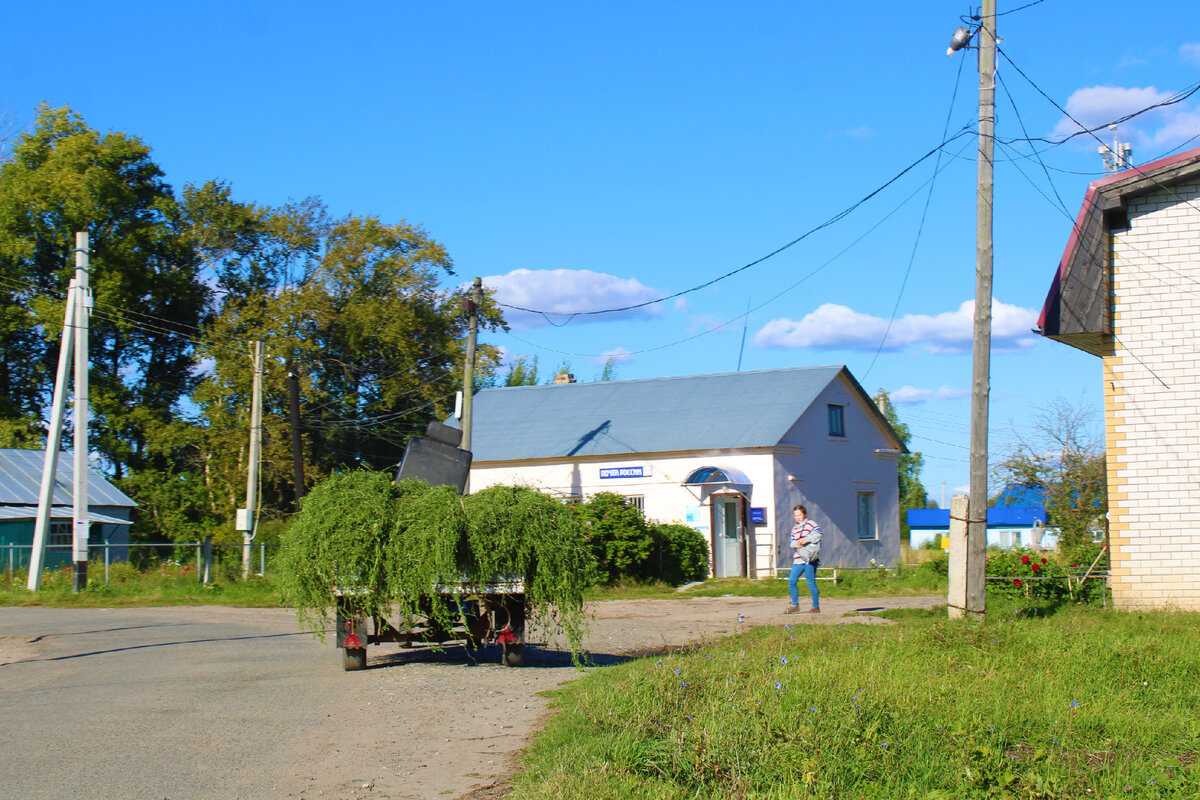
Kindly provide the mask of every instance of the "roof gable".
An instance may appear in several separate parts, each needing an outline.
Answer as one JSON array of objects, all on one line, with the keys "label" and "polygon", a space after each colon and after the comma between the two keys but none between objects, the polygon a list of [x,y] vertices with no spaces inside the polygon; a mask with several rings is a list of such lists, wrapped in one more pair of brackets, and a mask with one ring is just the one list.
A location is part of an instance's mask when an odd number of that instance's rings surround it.
[{"label": "roof gable", "polygon": [[[826,388],[841,375],[856,389],[866,407],[883,419],[849,372],[842,365],[650,379],[486,389],[475,394],[473,401],[472,451],[476,462],[773,446],[780,441]],[[882,427],[895,439],[885,420]]]},{"label": "roof gable", "polygon": [[1053,280],[1038,321],[1038,328],[1043,335],[1099,356],[1104,355],[1106,335],[1111,334],[1109,268],[1107,248],[1109,230],[1124,224],[1124,210],[1129,200],[1200,175],[1200,147],[1177,155],[1108,176],[1090,184]]},{"label": "roof gable", "polygon": [[[44,450],[0,448],[0,504],[12,504],[25,505],[38,503],[45,456]],[[119,506],[136,507],[136,503],[95,470],[88,468],[88,506]],[[74,461],[69,453],[60,452],[58,460],[51,503],[55,505],[69,505],[73,503]]]}]

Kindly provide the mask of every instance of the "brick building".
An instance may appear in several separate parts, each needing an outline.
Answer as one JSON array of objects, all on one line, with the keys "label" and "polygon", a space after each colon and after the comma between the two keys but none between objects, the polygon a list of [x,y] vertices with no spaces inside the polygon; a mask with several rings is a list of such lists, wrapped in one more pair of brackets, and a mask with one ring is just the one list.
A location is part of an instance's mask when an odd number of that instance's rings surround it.
[{"label": "brick building", "polygon": [[1197,330],[1200,326],[1200,148],[1093,181],[1087,192],[1039,320],[1042,334],[1100,357],[1103,362],[1113,596],[1118,607],[1200,610],[1200,360],[1197,356]]}]

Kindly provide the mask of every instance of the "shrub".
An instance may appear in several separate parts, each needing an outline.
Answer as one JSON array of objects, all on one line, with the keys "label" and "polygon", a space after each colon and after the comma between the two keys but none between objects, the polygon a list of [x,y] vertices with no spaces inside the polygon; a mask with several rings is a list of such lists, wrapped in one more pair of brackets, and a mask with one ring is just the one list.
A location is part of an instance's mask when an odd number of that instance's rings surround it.
[{"label": "shrub", "polygon": [[698,531],[685,525],[659,523],[648,526],[654,546],[650,558],[645,562],[644,577],[663,581],[672,585],[679,585],[691,581],[706,578],[709,568],[708,547],[704,538]]},{"label": "shrub", "polygon": [[1004,579],[987,581],[987,591],[989,595],[1018,599],[1061,601],[1069,596],[1064,571],[1057,561],[1040,552],[1020,548],[1011,550],[994,551],[987,557],[985,569],[987,576]]},{"label": "shrub", "polygon": [[642,578],[645,563],[653,553],[654,541],[649,528],[636,508],[627,504],[623,497],[613,493],[604,492],[596,495],[585,503],[575,506],[576,517],[584,527],[585,536],[595,557],[600,580],[613,583],[622,578]]}]

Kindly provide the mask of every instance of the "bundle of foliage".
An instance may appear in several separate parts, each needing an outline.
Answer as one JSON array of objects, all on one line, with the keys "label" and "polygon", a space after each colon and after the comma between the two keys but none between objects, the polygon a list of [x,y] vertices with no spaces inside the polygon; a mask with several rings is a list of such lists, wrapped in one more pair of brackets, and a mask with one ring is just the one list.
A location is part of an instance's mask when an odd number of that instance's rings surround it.
[{"label": "bundle of foliage", "polygon": [[342,592],[347,611],[368,616],[387,616],[392,599],[387,563],[387,545],[396,523],[401,492],[387,474],[361,470],[333,476],[316,485],[304,500],[301,510],[284,538],[278,563],[284,601],[296,609],[301,623],[320,632],[328,625],[336,592]]},{"label": "bundle of foliage", "polygon": [[391,617],[396,606],[400,617],[425,616],[431,625],[446,628],[462,622],[462,602],[479,592],[505,591],[516,582],[523,583],[527,612],[561,625],[574,652],[579,650],[584,630],[583,593],[594,581],[594,564],[580,526],[569,509],[554,499],[528,488],[494,487],[463,499],[451,488],[409,479],[396,485],[387,474],[362,470],[332,477],[318,484],[302,503],[302,509],[284,539],[279,565],[284,600],[295,607],[302,623],[318,632],[326,626],[339,590],[349,611],[368,616]]},{"label": "bundle of foliage", "polygon": [[653,543],[653,549],[644,566],[644,574],[646,578],[660,580],[672,585],[677,585],[706,578],[709,569],[708,546],[702,535],[693,528],[681,524],[660,523],[648,525]]}]

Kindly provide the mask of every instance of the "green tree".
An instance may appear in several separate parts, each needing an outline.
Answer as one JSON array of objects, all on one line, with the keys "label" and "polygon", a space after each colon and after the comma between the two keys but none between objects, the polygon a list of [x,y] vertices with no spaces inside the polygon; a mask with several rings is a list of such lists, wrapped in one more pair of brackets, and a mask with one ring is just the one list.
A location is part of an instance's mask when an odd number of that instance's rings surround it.
[{"label": "green tree", "polygon": [[175,405],[193,386],[194,338],[204,317],[208,290],[199,278],[199,261],[186,236],[180,236],[181,218],[172,191],[146,145],[137,138],[121,132],[98,133],[67,107],[40,106],[33,130],[16,138],[9,160],[0,167],[0,281],[4,310],[0,315],[0,345],[5,355],[0,371],[0,418],[39,419],[49,399],[64,307],[64,293],[75,267],[71,255],[77,230],[90,235],[90,285],[94,299],[89,338],[91,407],[94,421],[91,443],[118,476],[152,460],[149,429],[170,419]]},{"label": "green tree", "polygon": [[[924,462],[923,453],[911,449],[900,457],[898,468],[898,486],[901,534],[902,540],[907,542],[909,537],[909,529],[907,521],[907,510],[912,509],[923,509],[929,506],[929,498],[920,478]],[[873,399],[878,404],[882,401],[884,405],[884,415],[906,448],[910,447],[912,435],[908,425],[901,422],[895,405],[886,391],[880,389]]]},{"label": "green tree", "polygon": [[509,364],[508,370],[504,378],[504,386],[528,386],[537,384],[538,374],[538,360],[537,356],[528,357],[520,356]]},{"label": "green tree", "polygon": [[605,362],[601,371],[596,380],[599,382],[612,381],[617,379],[616,364],[616,357],[610,356]]},{"label": "green tree", "polygon": [[1065,552],[1073,552],[1091,541],[1090,529],[1102,520],[1107,511],[1106,457],[1103,438],[1097,428],[1094,410],[1081,404],[1073,404],[1060,397],[1037,410],[1030,432],[1024,433],[1014,427],[1013,439],[1006,458],[996,467],[995,474],[999,480],[1039,490],[1046,499],[1048,522],[1059,529],[1060,548]]}]

